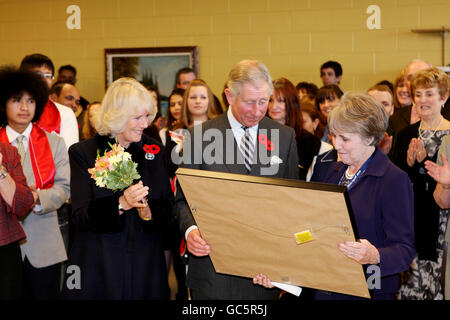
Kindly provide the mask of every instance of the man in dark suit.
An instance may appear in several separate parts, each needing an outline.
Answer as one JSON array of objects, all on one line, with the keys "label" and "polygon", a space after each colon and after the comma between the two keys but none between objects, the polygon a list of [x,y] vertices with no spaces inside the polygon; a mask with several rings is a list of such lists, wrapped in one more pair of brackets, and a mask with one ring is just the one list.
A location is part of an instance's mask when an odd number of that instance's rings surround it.
[{"label": "man in dark suit", "polygon": [[[265,65],[258,61],[244,60],[233,67],[228,78],[228,86],[225,93],[230,106],[227,112],[214,119],[189,129],[183,148],[183,167],[188,168],[259,176],[298,179],[298,159],[294,129],[279,124],[265,116],[268,105],[273,89],[271,77]],[[216,273],[208,255],[213,250],[202,237],[196,225],[182,192],[178,192],[176,198],[176,208],[181,230],[187,241],[187,248],[190,253],[187,281],[193,299],[276,299],[279,293],[278,289],[269,289],[253,284],[251,279]],[[211,148],[212,143],[215,147]]]}]

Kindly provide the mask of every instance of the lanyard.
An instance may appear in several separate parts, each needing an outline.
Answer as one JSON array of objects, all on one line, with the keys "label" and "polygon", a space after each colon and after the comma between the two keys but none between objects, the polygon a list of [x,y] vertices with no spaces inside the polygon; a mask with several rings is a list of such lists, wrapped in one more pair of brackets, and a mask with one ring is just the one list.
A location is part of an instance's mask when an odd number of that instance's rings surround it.
[{"label": "lanyard", "polygon": [[360,176],[364,173],[372,159],[373,159],[375,152],[373,152],[371,156],[366,161],[351,179],[348,181],[346,178],[345,171],[341,178],[339,182],[339,185],[343,185],[343,184],[345,181],[346,180],[349,182],[346,184],[347,190],[350,190],[354,182],[357,181]]}]

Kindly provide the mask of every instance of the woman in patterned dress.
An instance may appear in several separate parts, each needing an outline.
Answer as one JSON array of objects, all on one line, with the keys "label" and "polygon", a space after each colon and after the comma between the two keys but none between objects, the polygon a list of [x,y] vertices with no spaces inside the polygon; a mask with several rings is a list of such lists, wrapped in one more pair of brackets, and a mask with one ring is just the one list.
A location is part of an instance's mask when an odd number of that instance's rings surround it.
[{"label": "woman in patterned dress", "polygon": [[448,216],[448,211],[440,209],[432,196],[436,186],[436,181],[426,172],[425,163],[428,159],[435,163],[443,137],[450,133],[450,122],[441,116],[441,109],[444,105],[449,95],[450,80],[444,72],[436,68],[429,68],[416,73],[412,80],[411,86],[412,96],[418,113],[420,117],[420,121],[407,127],[399,132],[398,139],[395,149],[394,162],[402,169],[407,172],[413,184],[415,203],[415,245],[417,253],[409,271],[404,274],[403,282],[398,295],[398,299],[441,300],[443,296],[440,283],[443,253],[444,238]]}]

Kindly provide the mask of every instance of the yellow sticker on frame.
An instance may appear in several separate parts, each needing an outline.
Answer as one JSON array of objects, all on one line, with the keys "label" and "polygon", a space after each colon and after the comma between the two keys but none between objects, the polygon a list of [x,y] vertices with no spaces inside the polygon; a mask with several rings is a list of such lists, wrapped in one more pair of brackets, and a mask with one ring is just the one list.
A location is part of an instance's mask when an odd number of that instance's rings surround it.
[{"label": "yellow sticker on frame", "polygon": [[296,239],[297,244],[302,244],[313,240],[310,230],[304,230],[306,231],[299,232],[294,234],[294,235]]}]

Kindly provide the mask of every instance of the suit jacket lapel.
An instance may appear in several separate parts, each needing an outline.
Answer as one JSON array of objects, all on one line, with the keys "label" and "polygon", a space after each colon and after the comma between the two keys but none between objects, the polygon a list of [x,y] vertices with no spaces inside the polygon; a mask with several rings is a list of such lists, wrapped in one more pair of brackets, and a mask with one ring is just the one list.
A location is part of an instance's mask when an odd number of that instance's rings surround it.
[{"label": "suit jacket lapel", "polygon": [[261,171],[261,163],[259,155],[259,148],[265,148],[259,143],[258,138],[258,137],[260,133],[262,122],[262,121],[259,123],[258,130],[256,137],[254,152],[253,158],[253,162],[250,173],[252,175],[260,175]]}]

